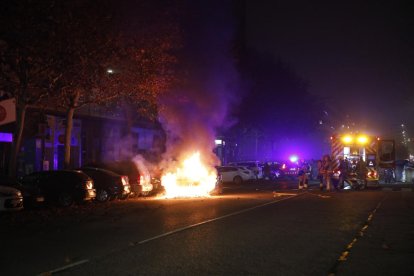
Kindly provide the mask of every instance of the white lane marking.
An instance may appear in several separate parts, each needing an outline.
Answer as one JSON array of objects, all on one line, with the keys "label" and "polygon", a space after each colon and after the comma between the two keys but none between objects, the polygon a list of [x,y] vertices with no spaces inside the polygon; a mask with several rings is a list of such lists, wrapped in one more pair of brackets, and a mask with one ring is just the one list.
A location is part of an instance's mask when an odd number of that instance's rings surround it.
[{"label": "white lane marking", "polygon": [[49,275],[61,272],[63,271],[83,264],[89,262],[89,260],[87,259],[79,261],[78,261],[55,269],[47,272],[40,273],[39,276]]},{"label": "white lane marking", "polygon": [[248,212],[252,210],[276,203],[296,197],[302,195],[307,194],[305,193],[301,193],[299,194],[295,194],[295,195],[265,203],[260,205],[255,206],[245,209],[238,211],[225,215],[194,224],[176,229],[147,239],[137,242],[133,243],[134,246],[144,244],[154,240],[162,238],[173,234],[187,230],[193,228],[209,223],[224,219],[233,216]]}]

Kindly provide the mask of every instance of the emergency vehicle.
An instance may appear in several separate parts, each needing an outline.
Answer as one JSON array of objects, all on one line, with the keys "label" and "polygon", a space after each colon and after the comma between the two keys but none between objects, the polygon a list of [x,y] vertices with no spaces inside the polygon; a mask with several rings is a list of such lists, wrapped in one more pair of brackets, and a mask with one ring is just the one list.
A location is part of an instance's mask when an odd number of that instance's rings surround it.
[{"label": "emergency vehicle", "polygon": [[[383,182],[387,171],[391,170],[393,171],[395,167],[395,144],[394,140],[383,140],[379,137],[372,136],[359,133],[354,134],[343,134],[331,136],[331,146],[332,150],[331,154],[333,162],[332,171],[333,169],[333,181],[337,182],[341,173],[339,169],[340,159],[344,160],[348,166],[348,175],[344,176],[345,181],[350,182],[359,183],[363,189],[368,186],[378,186],[380,182]],[[364,172],[364,176],[356,173],[358,164],[362,159],[365,165]]]}]

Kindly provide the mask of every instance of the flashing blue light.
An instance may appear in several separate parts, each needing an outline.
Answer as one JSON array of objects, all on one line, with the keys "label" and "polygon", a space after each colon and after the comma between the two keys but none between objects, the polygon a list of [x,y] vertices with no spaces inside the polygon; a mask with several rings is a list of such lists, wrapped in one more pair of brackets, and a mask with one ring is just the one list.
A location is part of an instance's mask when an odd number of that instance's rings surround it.
[{"label": "flashing blue light", "polygon": [[13,142],[13,137],[12,133],[6,133],[0,132],[0,142]]},{"label": "flashing blue light", "polygon": [[289,160],[294,163],[298,161],[298,156],[294,155],[293,155],[291,156],[290,156]]}]

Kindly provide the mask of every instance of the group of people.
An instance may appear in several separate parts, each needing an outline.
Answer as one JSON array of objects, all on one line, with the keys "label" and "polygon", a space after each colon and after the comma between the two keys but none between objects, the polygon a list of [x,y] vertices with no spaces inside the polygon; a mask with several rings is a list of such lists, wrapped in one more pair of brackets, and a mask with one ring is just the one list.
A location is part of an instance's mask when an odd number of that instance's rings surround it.
[{"label": "group of people", "polygon": [[320,190],[324,190],[323,189],[325,185],[327,191],[329,191],[333,188],[331,175],[332,177],[332,167],[333,163],[330,156],[328,155],[324,155],[322,159],[323,160],[318,160],[317,165],[318,171],[318,175],[317,177],[319,181]]},{"label": "group of people", "polygon": [[[333,171],[334,165],[334,161],[332,160],[330,155],[324,155],[322,159],[317,161],[317,179],[319,180],[319,184],[320,190],[326,189],[328,191],[335,189],[339,189],[344,187],[344,182],[350,173],[355,173],[359,179],[364,179],[367,172],[365,161],[361,157],[358,161],[354,160],[351,162],[346,158],[340,157],[338,170],[339,172],[339,177],[338,182],[334,184],[332,180]],[[311,174],[311,166],[305,162],[300,168],[298,175],[299,181],[299,189],[307,189],[308,187],[309,178]]]}]

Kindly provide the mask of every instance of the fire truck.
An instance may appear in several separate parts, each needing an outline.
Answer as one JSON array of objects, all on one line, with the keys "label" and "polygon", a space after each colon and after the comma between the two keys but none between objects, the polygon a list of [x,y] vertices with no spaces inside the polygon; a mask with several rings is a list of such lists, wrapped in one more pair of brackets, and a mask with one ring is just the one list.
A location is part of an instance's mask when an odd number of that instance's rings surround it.
[{"label": "fire truck", "polygon": [[[348,169],[347,175],[343,175],[343,179],[353,188],[365,188],[368,186],[377,186],[381,183],[390,182],[390,176],[394,175],[395,163],[395,144],[394,140],[384,140],[379,137],[358,133],[331,135],[331,155],[333,162],[332,171],[333,169],[333,182],[337,183],[342,172],[339,170],[340,160],[344,161]],[[363,166],[362,175],[360,167]]]}]

